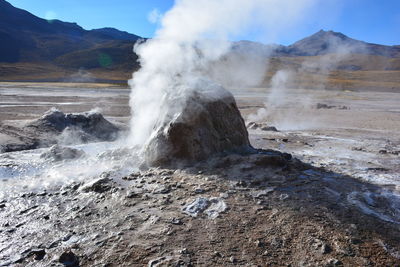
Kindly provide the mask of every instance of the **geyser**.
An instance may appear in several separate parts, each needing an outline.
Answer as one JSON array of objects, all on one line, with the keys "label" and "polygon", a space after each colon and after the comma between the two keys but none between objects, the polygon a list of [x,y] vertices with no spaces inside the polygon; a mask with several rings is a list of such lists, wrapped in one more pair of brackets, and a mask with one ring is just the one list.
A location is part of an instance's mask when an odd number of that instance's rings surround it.
[{"label": "geyser", "polygon": [[263,65],[258,57],[252,56],[254,64],[243,61],[234,53],[230,53],[232,43],[227,40],[236,37],[246,29],[255,27],[268,30],[269,36],[274,35],[305,14],[302,12],[315,1],[313,0],[299,0],[294,2],[290,0],[177,0],[173,8],[162,17],[161,26],[156,33],[154,38],[135,46],[135,51],[139,58],[141,69],[133,74],[133,79],[129,81],[132,88],[130,103],[132,111],[130,145],[136,148],[143,157],[148,165],[158,165],[168,163],[176,159],[188,161],[200,160],[219,152],[246,149],[250,148],[245,127],[232,95],[217,84],[244,87],[261,83],[267,64],[267,59]]},{"label": "geyser", "polygon": [[205,159],[211,155],[224,152],[245,152],[251,149],[246,128],[235,101],[231,93],[219,86],[215,85],[210,88],[206,88],[195,90],[181,100],[183,102],[182,111],[169,121],[166,121],[158,127],[145,147],[145,157],[147,165],[174,165],[183,163],[189,163]]}]

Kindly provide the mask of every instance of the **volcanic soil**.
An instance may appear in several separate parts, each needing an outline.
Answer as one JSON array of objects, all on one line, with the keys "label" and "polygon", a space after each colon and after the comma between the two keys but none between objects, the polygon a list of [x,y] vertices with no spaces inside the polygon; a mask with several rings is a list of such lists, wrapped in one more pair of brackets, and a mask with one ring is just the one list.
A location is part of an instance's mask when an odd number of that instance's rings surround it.
[{"label": "volcanic soil", "polygon": [[[35,190],[23,189],[19,192],[6,194],[0,201],[0,266],[400,266],[400,207],[398,167],[400,140],[397,134],[400,129],[399,94],[388,93],[288,90],[285,103],[275,103],[275,109],[268,108],[264,116],[249,116],[264,106],[267,95],[262,89],[234,90],[239,108],[248,122],[251,144],[257,148],[264,149],[255,154],[219,155],[187,168],[175,169],[149,168],[121,176],[114,170],[107,171],[98,176],[77,181],[72,177],[62,185]],[[9,142],[9,134],[1,131],[5,125],[21,125],[28,120],[37,118],[53,105],[64,112],[86,111],[94,108],[100,108],[105,118],[113,122],[126,123],[129,118],[129,91],[112,88],[63,88],[10,85],[0,86],[0,130],[2,142]],[[0,154],[11,159],[17,155],[13,152]],[[12,183],[11,179],[0,182]]]}]

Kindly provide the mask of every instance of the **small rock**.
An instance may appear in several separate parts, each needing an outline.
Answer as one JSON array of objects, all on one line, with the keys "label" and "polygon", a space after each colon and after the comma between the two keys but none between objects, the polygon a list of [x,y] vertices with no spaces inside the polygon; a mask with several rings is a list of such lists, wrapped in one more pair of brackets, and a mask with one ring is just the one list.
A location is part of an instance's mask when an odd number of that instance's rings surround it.
[{"label": "small rock", "polygon": [[205,192],[205,190],[201,188],[197,188],[193,191],[197,194],[201,194]]},{"label": "small rock", "polygon": [[182,220],[181,220],[177,218],[172,218],[170,222],[172,223],[170,224],[178,225],[182,225],[183,224]]},{"label": "small rock", "polygon": [[245,187],[247,186],[247,183],[245,181],[241,180],[237,182],[236,185],[236,186]]},{"label": "small rock", "polygon": [[214,219],[218,217],[219,215],[227,210],[227,206],[225,202],[220,198],[218,198],[214,197],[209,199],[210,204],[208,208],[203,212],[208,215],[209,218]]},{"label": "small rock", "polygon": [[60,255],[59,262],[63,264],[64,266],[71,267],[79,267],[79,260],[78,258],[72,251],[68,250],[64,252]]},{"label": "small rock", "polygon": [[326,266],[328,267],[333,266],[342,266],[343,264],[340,260],[332,258],[333,259],[329,259]]},{"label": "small rock", "polygon": [[148,267],[165,266],[165,265],[170,259],[170,257],[166,257],[162,256],[164,257],[160,257],[149,261],[148,263]]},{"label": "small rock", "polygon": [[237,259],[232,256],[229,258],[229,261],[232,263],[236,263],[237,261]]},{"label": "small rock", "polygon": [[330,246],[321,240],[317,239],[315,239],[313,245],[312,245],[314,249],[322,254],[327,254],[331,252],[332,250]]},{"label": "small rock", "polygon": [[82,189],[85,192],[90,192],[103,193],[110,190],[112,186],[111,185],[111,180],[108,178],[99,178],[101,179],[97,179],[83,186]]},{"label": "small rock", "polygon": [[34,259],[38,261],[43,259],[45,257],[46,253],[44,249],[39,249],[37,250],[33,250],[28,253],[28,257],[34,256]]},{"label": "small rock", "polygon": [[363,242],[361,240],[356,238],[353,238],[349,241],[353,244],[359,244]]},{"label": "small rock", "polygon": [[136,198],[140,197],[140,193],[136,191],[128,191],[126,197],[127,198]]},{"label": "small rock", "polygon": [[163,185],[161,186],[160,186],[155,189],[154,189],[152,193],[157,194],[166,194],[170,192],[171,190],[169,186],[165,186]]},{"label": "small rock", "polygon": [[271,131],[278,132],[277,128],[273,126],[265,126],[261,127],[261,130],[264,131]]},{"label": "small rock", "polygon": [[262,190],[256,191],[250,194],[255,198],[258,198],[266,196],[270,193],[274,191],[276,189],[273,187],[268,187]]},{"label": "small rock", "polygon": [[178,252],[181,254],[188,254],[189,252],[187,248],[184,248]]},{"label": "small rock", "polygon": [[263,243],[260,239],[257,239],[255,242],[256,246],[259,247],[264,247],[265,243],[264,245],[264,241]]},{"label": "small rock", "polygon": [[183,212],[193,217],[197,217],[198,214],[202,212],[209,206],[209,202],[207,198],[199,197],[201,198],[198,198],[191,203],[185,207],[184,206]]},{"label": "small rock", "polygon": [[214,251],[213,255],[214,253],[214,256],[218,257],[222,257],[222,254],[220,252],[216,251]]},{"label": "small rock", "polygon": [[327,254],[331,252],[332,250],[330,246],[326,244],[323,244],[320,250],[322,254]]}]

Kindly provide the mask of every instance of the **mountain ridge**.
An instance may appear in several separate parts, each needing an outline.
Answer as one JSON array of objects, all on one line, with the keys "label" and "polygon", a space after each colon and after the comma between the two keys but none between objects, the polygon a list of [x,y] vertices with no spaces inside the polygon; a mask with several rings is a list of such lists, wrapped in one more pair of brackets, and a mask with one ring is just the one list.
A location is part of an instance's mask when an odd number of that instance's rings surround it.
[{"label": "mountain ridge", "polygon": [[[85,77],[84,72],[90,72],[98,80],[116,80],[124,82],[131,77],[131,73],[140,67],[137,56],[133,51],[134,42],[144,38],[137,35],[107,27],[98,29],[86,30],[76,23],[57,20],[46,20],[38,17],[22,9],[16,8],[4,0],[0,0],[0,81],[24,80],[55,81],[68,79],[81,74]],[[313,71],[316,69],[303,66],[308,65],[317,66],[334,58],[334,64],[330,64],[329,71],[400,71],[400,45],[388,46],[369,43],[351,38],[339,32],[321,30],[288,46],[277,44],[266,44],[245,40],[232,42],[232,52],[256,55],[270,61],[268,77],[272,77],[273,73],[280,69],[286,69],[298,71]],[[391,77],[397,81],[394,72]]]},{"label": "mountain ridge", "polygon": [[142,37],[136,35],[110,28],[105,28],[90,30],[84,30],[79,24],[57,20],[46,20],[38,17],[22,9],[16,8],[4,0],[0,0],[0,61],[9,63],[24,62],[51,62],[57,60],[58,57],[63,56],[69,53],[87,49],[98,49],[109,42],[115,42],[119,44],[129,41],[135,42]]}]

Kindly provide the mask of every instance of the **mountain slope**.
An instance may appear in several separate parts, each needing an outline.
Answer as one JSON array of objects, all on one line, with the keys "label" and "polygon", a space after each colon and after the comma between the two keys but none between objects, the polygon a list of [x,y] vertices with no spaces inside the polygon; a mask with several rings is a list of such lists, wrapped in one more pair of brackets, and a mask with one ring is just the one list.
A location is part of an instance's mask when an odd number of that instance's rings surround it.
[{"label": "mountain slope", "polygon": [[[39,18],[24,10],[16,8],[4,0],[0,0],[0,62],[51,62],[57,60],[58,57],[71,53],[104,45],[108,46],[109,41],[113,41],[116,45],[117,51],[119,42],[124,44],[128,41],[134,42],[141,37],[111,28],[105,28],[87,31],[75,23],[64,22],[57,20],[47,20]],[[80,67],[88,67],[84,65]]]},{"label": "mountain slope", "polygon": [[315,56],[333,53],[363,54],[379,56],[394,57],[400,57],[400,48],[397,46],[388,46],[369,43],[353,39],[339,32],[327,31],[322,30],[310,36],[296,42],[286,48],[286,54],[293,56]]}]

